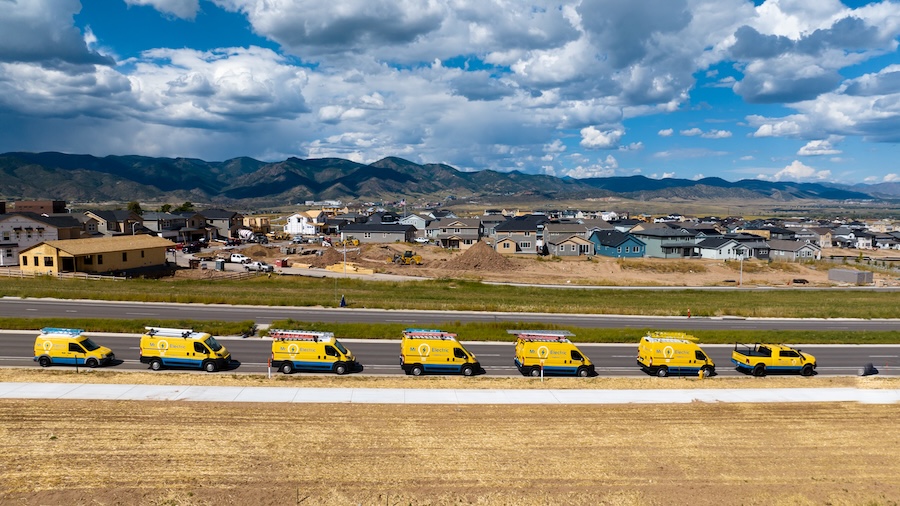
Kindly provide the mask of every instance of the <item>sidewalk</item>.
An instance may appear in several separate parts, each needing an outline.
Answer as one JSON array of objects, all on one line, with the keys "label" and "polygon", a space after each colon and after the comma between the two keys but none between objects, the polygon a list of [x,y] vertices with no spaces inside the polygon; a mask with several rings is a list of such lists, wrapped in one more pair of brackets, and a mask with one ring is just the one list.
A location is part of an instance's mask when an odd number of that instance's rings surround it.
[{"label": "sidewalk", "polygon": [[867,404],[889,404],[900,403],[900,390],[885,390],[841,388],[757,389],[599,390],[515,390],[327,388],[178,386],[111,384],[36,383],[0,383],[0,399],[131,400],[221,402],[308,403],[407,404],[554,404],[558,405],[593,404],[675,404],[696,402],[711,403],[842,402],[857,402]]}]

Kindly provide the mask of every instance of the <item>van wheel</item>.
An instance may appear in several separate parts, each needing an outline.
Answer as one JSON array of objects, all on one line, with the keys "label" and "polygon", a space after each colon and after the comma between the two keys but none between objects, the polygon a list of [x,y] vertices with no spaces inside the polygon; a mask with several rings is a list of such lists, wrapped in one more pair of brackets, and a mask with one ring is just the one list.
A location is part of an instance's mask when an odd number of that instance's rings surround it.
[{"label": "van wheel", "polygon": [[660,366],[657,370],[656,375],[659,377],[667,377],[668,375],[668,368],[665,366]]},{"label": "van wheel", "polygon": [[533,367],[530,372],[530,375],[533,377],[539,377],[541,374],[541,369],[538,367]]},{"label": "van wheel", "polygon": [[41,356],[43,357],[40,357],[38,362],[41,367],[49,367],[51,364],[51,360],[50,358],[46,356]]},{"label": "van wheel", "polygon": [[203,365],[204,370],[207,372],[212,373],[217,371],[218,369],[216,363],[213,361],[206,361]]},{"label": "van wheel", "polygon": [[343,375],[347,373],[347,367],[345,364],[341,363],[337,363],[334,367],[334,372],[338,375]]},{"label": "van wheel", "polygon": [[280,369],[283,374],[291,374],[293,371],[293,367],[291,363],[289,362],[285,362],[281,365]]},{"label": "van wheel", "polygon": [[801,375],[805,376],[809,376],[813,375],[813,368],[811,364],[806,364],[802,367],[801,371]]},{"label": "van wheel", "polygon": [[702,368],[701,366],[702,378],[706,378],[710,377],[713,373],[711,368],[707,366],[703,366]]},{"label": "van wheel", "polygon": [[90,368],[96,368],[99,364],[97,360],[93,358],[89,358],[85,363],[86,366]]},{"label": "van wheel", "polygon": [[420,376],[422,375],[424,371],[421,365],[413,365],[410,370],[410,374],[414,376]]},{"label": "van wheel", "polygon": [[588,369],[583,367],[579,367],[576,374],[579,377],[586,377],[590,374],[589,373]]},{"label": "van wheel", "polygon": [[766,367],[764,364],[760,363],[755,365],[752,371],[753,376],[760,377],[762,377],[766,375]]},{"label": "van wheel", "polygon": [[474,371],[473,367],[469,365],[465,365],[464,367],[463,365],[462,372],[461,370],[463,376],[473,376],[474,372]]},{"label": "van wheel", "polygon": [[158,371],[162,369],[162,364],[161,360],[157,359],[152,359],[150,362],[150,369],[154,371]]}]

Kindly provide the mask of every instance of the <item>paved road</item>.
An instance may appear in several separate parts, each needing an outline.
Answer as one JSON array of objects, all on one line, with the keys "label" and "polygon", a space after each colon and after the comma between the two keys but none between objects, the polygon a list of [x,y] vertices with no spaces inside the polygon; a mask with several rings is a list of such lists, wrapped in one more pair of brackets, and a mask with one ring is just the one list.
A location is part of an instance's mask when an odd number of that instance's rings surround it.
[{"label": "paved road", "polygon": [[45,317],[143,319],[189,319],[201,321],[254,321],[258,324],[267,325],[275,320],[293,319],[299,321],[363,323],[400,323],[411,326],[432,326],[447,322],[521,322],[549,323],[589,328],[647,328],[665,330],[816,330],[887,331],[900,329],[900,319],[865,320],[847,319],[771,319],[726,317],[716,318],[703,318],[536,313],[392,310],[336,308],[247,306],[63,300],[53,299],[24,299],[5,297],[0,300],[0,317]]},{"label": "paved road", "polygon": [[[816,356],[819,365],[818,372],[820,376],[837,375],[855,375],[862,366],[872,362],[879,370],[881,375],[900,375],[900,345],[803,345],[801,349]],[[387,375],[399,375],[403,373],[399,366],[399,340],[342,340],[364,366],[364,374]],[[635,364],[637,344],[581,344],[582,351],[593,360],[601,376],[638,377],[645,375]],[[220,339],[240,364],[232,371],[243,373],[262,373],[267,371],[267,363],[271,350],[271,341],[257,338],[224,338]],[[513,343],[474,343],[464,342],[466,347],[479,358],[487,376],[520,376],[513,364],[514,348]],[[3,331],[0,336],[3,345],[0,360],[1,366],[39,367],[32,361],[35,333]],[[122,362],[112,368],[124,370],[147,370],[147,365],[139,363],[138,336],[87,333],[98,343],[110,347]],[[704,349],[714,361],[721,376],[741,376],[732,367],[730,361],[731,345],[704,345]]]}]

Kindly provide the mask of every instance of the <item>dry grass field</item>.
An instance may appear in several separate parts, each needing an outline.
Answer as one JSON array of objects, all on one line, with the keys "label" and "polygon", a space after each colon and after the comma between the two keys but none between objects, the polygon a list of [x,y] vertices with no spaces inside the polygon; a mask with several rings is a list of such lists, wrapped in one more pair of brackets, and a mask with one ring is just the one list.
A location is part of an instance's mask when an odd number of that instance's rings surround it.
[{"label": "dry grass field", "polygon": [[35,401],[0,400],[0,504],[300,505],[456,505],[461,504],[690,505],[893,505],[900,496],[900,431],[895,430],[900,407],[856,404],[750,405],[539,406],[235,405],[204,403]]}]

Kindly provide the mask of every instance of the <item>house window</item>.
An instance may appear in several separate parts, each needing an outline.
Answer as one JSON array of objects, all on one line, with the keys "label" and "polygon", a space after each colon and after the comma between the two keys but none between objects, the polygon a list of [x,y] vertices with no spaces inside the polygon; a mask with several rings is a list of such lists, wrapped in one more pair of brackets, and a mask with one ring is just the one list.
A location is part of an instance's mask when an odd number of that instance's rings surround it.
[{"label": "house window", "polygon": [[141,258],[144,258],[145,256],[145,251],[143,250],[141,250]]},{"label": "house window", "polygon": [[53,257],[45,256],[44,259],[44,266],[47,267],[53,267]]},{"label": "house window", "polygon": [[575,252],[576,250],[576,245],[572,244],[574,245],[570,245],[570,248],[572,252]]},{"label": "house window", "polygon": [[103,256],[102,254],[98,254],[97,257],[97,263],[98,265],[102,265],[103,263]]},{"label": "house window", "polygon": [[526,237],[530,237],[531,233],[530,231],[525,231],[523,235]]},{"label": "house window", "polygon": [[532,247],[532,243],[525,241],[519,243],[519,248],[523,249],[527,249]]},{"label": "house window", "polygon": [[620,246],[621,247],[617,247],[617,253],[622,253],[622,247]]},{"label": "house window", "polygon": [[28,261],[27,256],[23,256],[22,259],[22,264],[23,266],[27,266],[28,265]]},{"label": "house window", "polygon": [[371,233],[369,232],[365,232],[364,234],[364,238],[371,238]]},{"label": "house window", "polygon": [[4,241],[9,241],[10,239],[10,232],[8,231],[4,231],[2,236]]},{"label": "house window", "polygon": [[35,267],[39,266],[39,258],[38,256],[34,256],[33,258],[34,264]]},{"label": "house window", "polygon": [[626,246],[625,249],[625,253],[627,254],[631,252],[631,248],[630,246]]},{"label": "house window", "polygon": [[12,256],[12,249],[5,249],[5,255],[7,258],[11,258]]},{"label": "house window", "polygon": [[505,242],[502,244],[502,248],[505,249],[509,249],[510,247],[510,246],[509,242]]},{"label": "house window", "polygon": [[122,260],[123,262],[127,262],[127,252],[123,252],[122,255]]},{"label": "house window", "polygon": [[93,265],[93,255],[88,255],[84,257],[84,264],[87,265]]}]

